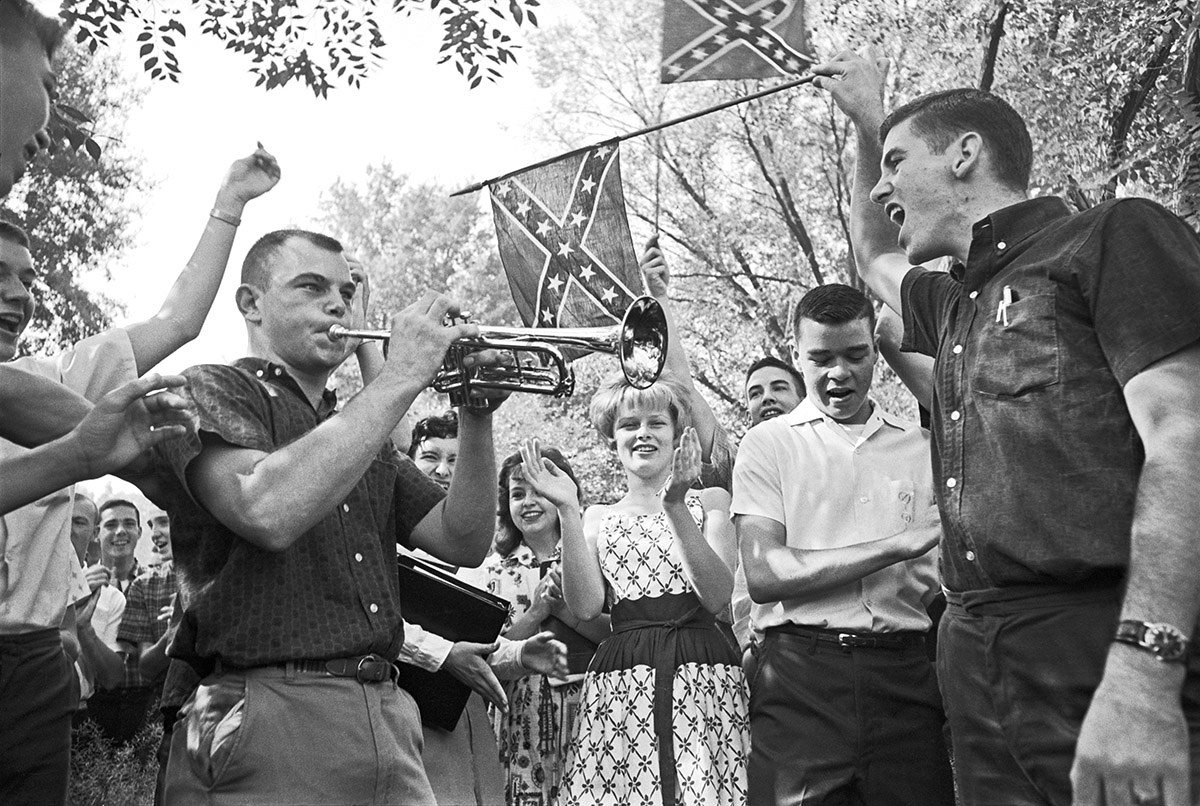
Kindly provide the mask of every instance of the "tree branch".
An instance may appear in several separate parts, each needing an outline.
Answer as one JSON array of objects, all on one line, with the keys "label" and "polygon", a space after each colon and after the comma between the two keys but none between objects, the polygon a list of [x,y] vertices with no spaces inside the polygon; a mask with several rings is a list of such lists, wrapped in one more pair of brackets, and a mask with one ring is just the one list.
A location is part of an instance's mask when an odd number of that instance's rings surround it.
[{"label": "tree branch", "polygon": [[1002,0],[999,4],[997,11],[990,24],[988,43],[983,59],[979,89],[986,92],[990,91],[994,81],[994,73],[1000,42],[1005,33],[1004,28],[1005,19],[1010,7],[1008,0]]}]

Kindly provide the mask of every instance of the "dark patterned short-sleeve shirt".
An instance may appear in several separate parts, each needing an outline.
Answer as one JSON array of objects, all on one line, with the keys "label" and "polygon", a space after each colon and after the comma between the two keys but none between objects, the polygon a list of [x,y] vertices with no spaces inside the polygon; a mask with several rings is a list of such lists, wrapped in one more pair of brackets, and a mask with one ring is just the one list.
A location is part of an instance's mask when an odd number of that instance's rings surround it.
[{"label": "dark patterned short-sleeve shirt", "polygon": [[945,534],[941,555],[944,582],[950,590],[964,591],[1029,584],[1072,584],[1121,578],[1128,564],[1136,491],[1145,454],[1123,397],[1123,386],[1152,363],[1200,340],[1200,238],[1180,219],[1155,203],[1137,198],[1108,202],[1073,216],[1059,198],[1039,198],[999,210],[975,225],[967,263],[947,273],[912,269],[902,283],[905,347],[935,357],[934,470]]},{"label": "dark patterned short-sleeve shirt", "polygon": [[224,444],[268,453],[300,438],[336,413],[332,391],[314,408],[284,368],[260,359],[241,359],[234,366],[202,365],[186,370],[187,392],[199,416],[199,437],[165,443],[160,452],[174,481],[166,509],[171,512],[174,559],[184,617],[168,653],[204,665],[216,657],[233,666],[256,666],[290,660],[333,658],[374,652],[396,658],[403,642],[396,563],[396,544],[406,544],[413,528],[444,498],[444,492],[387,442],[349,495],[312,528],[283,551],[269,551],[243,539],[211,516],[188,492],[188,467],[206,444]]},{"label": "dark patterned short-sleeve shirt", "polygon": [[[171,567],[150,569],[133,580],[126,592],[126,606],[123,612],[117,638],[136,646],[144,642],[155,643],[167,632],[168,622],[159,618],[162,608],[171,604],[177,589],[175,575]],[[154,682],[140,676],[136,653],[126,656],[124,686],[148,685]]]}]

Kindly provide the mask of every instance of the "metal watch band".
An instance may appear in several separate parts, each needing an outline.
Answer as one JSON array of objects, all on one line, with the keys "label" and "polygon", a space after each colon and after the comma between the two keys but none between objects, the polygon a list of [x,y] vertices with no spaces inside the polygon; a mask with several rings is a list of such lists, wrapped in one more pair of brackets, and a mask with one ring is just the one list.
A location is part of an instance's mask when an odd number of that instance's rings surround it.
[{"label": "metal watch band", "polygon": [[235,227],[239,226],[241,222],[240,217],[234,215],[215,206],[210,212],[210,217],[229,224]]},{"label": "metal watch band", "polygon": [[1170,624],[1146,622],[1137,620],[1124,620],[1119,623],[1113,640],[1134,646],[1149,652],[1163,662],[1183,663],[1187,657],[1190,641],[1182,631]]}]

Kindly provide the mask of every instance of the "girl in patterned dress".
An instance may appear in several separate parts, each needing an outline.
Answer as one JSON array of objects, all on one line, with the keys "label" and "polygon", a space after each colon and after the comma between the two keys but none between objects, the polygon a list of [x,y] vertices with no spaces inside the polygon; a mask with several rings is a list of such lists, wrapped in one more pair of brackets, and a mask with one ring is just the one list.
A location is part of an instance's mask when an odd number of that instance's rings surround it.
[{"label": "girl in patterned dress", "polygon": [[611,603],[612,633],[599,647],[585,677],[577,735],[569,751],[561,801],[564,806],[596,804],[643,804],[647,806],[740,806],[746,801],[746,763],[749,747],[746,685],[732,632],[723,617],[729,611],[736,547],[728,512],[729,493],[716,488],[690,492],[700,472],[700,444],[690,420],[687,391],[665,377],[646,390],[636,390],[618,376],[602,386],[590,405],[593,423],[619,455],[629,490],[615,505],[589,507],[579,529],[574,526],[579,505],[572,484],[547,461],[534,469],[536,441],[524,445],[526,477],[535,489],[558,507],[563,530],[564,591],[569,608],[584,620],[599,614],[607,599]]},{"label": "girl in patterned dress", "polygon": [[[536,492],[524,477],[521,454],[513,454],[504,461],[499,472],[498,509],[499,530],[494,552],[484,564],[487,590],[511,602],[509,619],[504,635],[516,641],[537,634],[548,617],[554,615],[597,642],[608,633],[607,617],[582,625],[564,606],[561,594],[561,570],[559,562],[560,516],[556,507]],[[536,674],[503,683],[509,704],[506,713],[493,709],[493,717],[505,779],[505,798],[508,806],[552,806],[557,803],[567,747],[572,737],[582,686],[582,674],[560,679]],[[553,465],[578,496],[578,483],[568,461],[555,448],[543,448],[539,456]]]}]

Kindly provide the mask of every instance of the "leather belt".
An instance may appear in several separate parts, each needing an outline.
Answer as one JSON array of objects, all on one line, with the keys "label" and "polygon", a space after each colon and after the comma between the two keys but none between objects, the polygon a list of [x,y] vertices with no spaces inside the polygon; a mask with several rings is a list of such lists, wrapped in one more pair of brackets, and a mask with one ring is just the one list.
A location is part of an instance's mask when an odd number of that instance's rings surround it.
[{"label": "leather belt", "polygon": [[888,633],[862,633],[787,624],[765,629],[765,634],[780,633],[804,637],[819,643],[835,645],[844,649],[873,649],[900,650],[924,645],[925,634],[917,631],[904,631]]},{"label": "leather belt", "polygon": [[[274,663],[267,666],[286,670],[290,668],[299,672],[354,679],[361,683],[395,680],[398,671],[394,663],[377,654],[330,659],[304,659]],[[218,674],[223,670],[244,670],[264,667],[242,667],[218,661],[215,668]]]}]

